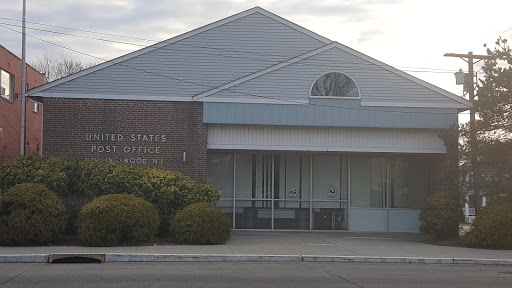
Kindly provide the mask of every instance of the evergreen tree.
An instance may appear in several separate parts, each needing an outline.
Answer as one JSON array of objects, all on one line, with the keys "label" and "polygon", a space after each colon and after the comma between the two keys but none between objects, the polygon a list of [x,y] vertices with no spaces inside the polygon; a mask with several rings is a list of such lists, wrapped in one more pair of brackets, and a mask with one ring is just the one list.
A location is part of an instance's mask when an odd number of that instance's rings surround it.
[{"label": "evergreen tree", "polygon": [[[483,195],[487,195],[491,198],[500,195],[512,195],[512,51],[506,39],[499,38],[496,42],[496,47],[492,50],[487,47],[487,54],[493,56],[493,60],[486,60],[482,68],[484,77],[477,86],[477,92],[474,104],[477,115],[476,124],[477,142],[474,149],[477,154],[477,161],[476,166],[479,179],[479,189]],[[462,168],[462,175],[469,175],[469,177],[463,177],[463,184],[467,184],[472,180],[469,171],[469,149],[468,145],[469,135],[469,124],[465,123],[460,128],[462,139],[461,152]],[[479,207],[480,199],[474,199],[474,207]],[[471,185],[467,185],[466,192]]]},{"label": "evergreen tree", "polygon": [[479,133],[483,133],[483,137],[487,139],[502,140],[511,140],[512,130],[512,52],[510,46],[508,46],[506,39],[499,38],[496,43],[497,47],[493,50],[487,48],[487,54],[496,57],[492,60],[486,60],[484,66],[482,67],[485,77],[478,86],[477,95],[477,99],[475,102],[475,107],[479,118],[477,122]]}]

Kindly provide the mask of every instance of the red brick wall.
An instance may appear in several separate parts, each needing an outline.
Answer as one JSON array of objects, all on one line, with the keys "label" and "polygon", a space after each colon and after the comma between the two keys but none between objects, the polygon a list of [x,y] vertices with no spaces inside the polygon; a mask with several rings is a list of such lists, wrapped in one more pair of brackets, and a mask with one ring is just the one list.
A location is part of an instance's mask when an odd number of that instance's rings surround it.
[{"label": "red brick wall", "polygon": [[[0,163],[11,158],[16,157],[20,155],[20,130],[21,122],[20,118],[21,112],[21,101],[14,96],[13,102],[0,96],[0,126],[3,130],[3,136],[0,140]],[[41,150],[36,149],[40,145],[41,139],[41,125],[43,108],[39,104],[39,113],[33,113],[33,102],[27,100],[26,107],[26,127],[25,138],[26,136],[25,150],[26,154],[40,154]],[[14,76],[14,94],[21,95],[21,60],[15,55],[0,45],[0,68]],[[30,89],[38,86],[44,84],[44,75],[40,73],[31,67],[27,65],[27,82]]]},{"label": "red brick wall", "polygon": [[[45,109],[43,125],[43,151],[44,155],[49,155],[67,157],[82,160],[94,159],[108,161],[115,161],[166,168],[179,171],[200,182],[206,182],[207,164],[207,128],[203,122],[202,103],[192,102],[170,102],[84,99],[44,98]],[[183,162],[183,152],[186,152],[186,158]]]}]

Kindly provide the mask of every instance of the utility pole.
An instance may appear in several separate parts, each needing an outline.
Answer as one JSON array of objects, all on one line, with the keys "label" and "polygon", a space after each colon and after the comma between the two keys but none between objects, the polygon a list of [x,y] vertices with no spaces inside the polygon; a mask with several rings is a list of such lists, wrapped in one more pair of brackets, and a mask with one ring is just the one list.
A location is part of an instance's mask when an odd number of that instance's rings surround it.
[{"label": "utility pole", "polygon": [[23,0],[22,28],[22,59],[21,94],[21,108],[20,119],[21,123],[20,136],[20,155],[25,155],[25,135],[26,127],[25,129],[26,123],[26,98],[25,100],[26,92],[26,18],[25,20],[26,12],[26,0]]},{"label": "utility pole", "polygon": [[[474,104],[470,109],[470,137],[469,141],[470,153],[471,168],[472,174],[472,180],[473,192],[476,199],[475,204],[475,212],[481,205],[480,194],[479,183],[480,185],[479,177],[477,169],[477,156],[476,149],[477,145],[476,138],[475,115],[475,109]],[[446,57],[458,57],[468,63],[468,71],[469,77],[465,78],[465,81],[467,78],[470,82],[468,86],[469,100],[472,103],[474,103],[475,94],[474,77],[474,71],[473,66],[482,60],[487,59],[493,59],[493,56],[485,55],[474,55],[473,52],[468,52],[468,54],[463,54],[447,53],[443,55]],[[464,83],[465,88],[467,83]],[[475,59],[479,61],[474,62]]]}]

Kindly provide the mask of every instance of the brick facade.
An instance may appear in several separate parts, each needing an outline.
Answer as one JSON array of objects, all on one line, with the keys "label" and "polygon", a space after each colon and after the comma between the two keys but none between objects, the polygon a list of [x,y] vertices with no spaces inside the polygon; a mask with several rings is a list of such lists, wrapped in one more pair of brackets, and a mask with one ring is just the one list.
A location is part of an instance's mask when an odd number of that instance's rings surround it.
[{"label": "brick facade", "polygon": [[45,108],[43,133],[44,137],[43,154],[65,157],[81,160],[95,160],[114,161],[159,167],[176,170],[200,182],[206,182],[207,168],[207,126],[202,122],[203,112],[202,103],[194,102],[172,102],[116,100],[79,99],[59,98],[44,98],[44,104]]},{"label": "brick facade", "polygon": [[[0,163],[9,159],[20,155],[21,105],[21,67],[21,59],[0,45],[0,69],[14,76],[14,93],[12,101],[0,96],[0,127],[3,131],[3,135],[0,140]],[[25,155],[41,155],[41,125],[43,108],[42,105],[38,105],[39,110],[37,113],[33,111],[34,103],[27,98],[26,106]],[[39,73],[38,71],[27,65],[27,83],[30,89],[44,84],[44,74]]]}]

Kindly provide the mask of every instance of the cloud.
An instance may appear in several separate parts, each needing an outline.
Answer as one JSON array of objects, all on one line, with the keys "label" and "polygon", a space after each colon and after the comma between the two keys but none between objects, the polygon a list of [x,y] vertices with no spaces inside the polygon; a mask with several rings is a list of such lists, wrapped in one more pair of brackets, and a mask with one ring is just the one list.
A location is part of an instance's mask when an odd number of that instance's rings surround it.
[{"label": "cloud", "polygon": [[[461,52],[473,51],[480,54],[483,42],[494,43],[499,33],[511,28],[509,13],[512,9],[512,2],[508,0],[487,0],[484,6],[477,0],[435,0],[427,1],[405,0],[219,0],[49,0],[43,1],[27,0],[27,20],[49,24],[157,40],[161,41],[186,32],[253,7],[259,6],[330,39],[337,41],[391,65],[402,66],[424,66],[453,68],[453,62],[442,58],[443,52]],[[87,39],[28,30],[29,34],[66,47],[107,59],[117,57],[141,48]],[[58,56],[66,50],[28,37],[27,56],[29,60],[42,51]],[[1,44],[16,54],[21,55],[21,34],[0,28]],[[29,24],[38,28],[86,36],[147,45],[154,42],[101,35]],[[3,1],[0,10],[1,17],[21,19],[22,1]],[[472,15],[478,22],[470,29],[464,29],[465,18],[457,15]],[[85,62],[96,62],[100,60],[73,53]],[[453,74],[447,73],[448,82],[452,83]],[[501,36],[512,38],[511,30]],[[421,62],[414,54],[423,54]],[[449,85],[443,85],[448,90]]]},{"label": "cloud", "polygon": [[376,28],[372,28],[362,31],[363,32],[359,33],[359,37],[357,40],[358,43],[373,41],[377,38],[379,38],[383,37],[386,33],[383,29]]}]

